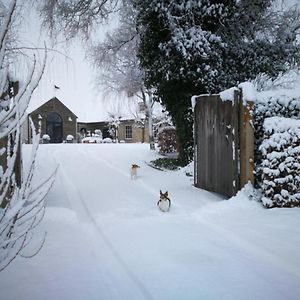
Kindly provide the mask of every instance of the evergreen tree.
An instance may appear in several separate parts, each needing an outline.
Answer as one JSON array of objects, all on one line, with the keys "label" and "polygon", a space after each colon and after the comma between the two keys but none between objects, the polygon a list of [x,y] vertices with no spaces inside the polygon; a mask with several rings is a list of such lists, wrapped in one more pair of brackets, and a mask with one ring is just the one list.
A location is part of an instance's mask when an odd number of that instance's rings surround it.
[{"label": "evergreen tree", "polygon": [[[300,48],[295,43],[295,36],[288,33],[292,23],[287,22],[285,13],[280,14],[271,10],[272,0],[200,0],[134,0],[138,14],[137,24],[141,38],[138,55],[141,62],[141,67],[145,69],[147,85],[155,89],[156,93],[171,114],[176,127],[179,140],[180,161],[184,165],[191,160],[193,151],[192,126],[192,119],[190,98],[193,94],[206,93],[215,93],[244,81],[253,79],[260,73],[265,73],[274,77],[296,63]],[[297,14],[292,14],[289,21],[297,19]]]}]

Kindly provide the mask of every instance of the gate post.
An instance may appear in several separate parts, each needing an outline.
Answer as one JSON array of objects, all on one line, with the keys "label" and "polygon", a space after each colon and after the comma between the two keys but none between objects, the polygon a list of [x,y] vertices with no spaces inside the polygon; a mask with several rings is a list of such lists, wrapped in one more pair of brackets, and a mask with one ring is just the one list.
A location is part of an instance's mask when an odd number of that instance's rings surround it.
[{"label": "gate post", "polygon": [[240,185],[241,189],[249,180],[254,185],[254,136],[253,117],[252,113],[253,109],[253,101],[243,101],[243,95],[241,90],[240,92],[241,96],[240,107],[240,125],[239,123],[240,131]]}]

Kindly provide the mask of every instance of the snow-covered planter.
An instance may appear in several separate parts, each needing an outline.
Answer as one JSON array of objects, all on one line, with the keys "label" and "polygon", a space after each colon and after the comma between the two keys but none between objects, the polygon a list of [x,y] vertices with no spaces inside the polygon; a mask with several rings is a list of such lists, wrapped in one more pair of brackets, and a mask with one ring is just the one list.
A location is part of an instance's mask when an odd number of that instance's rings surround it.
[{"label": "snow-covered planter", "polygon": [[104,138],[102,142],[105,143],[113,143],[113,140],[110,138]]},{"label": "snow-covered planter", "polygon": [[167,126],[160,129],[159,130],[157,136],[157,140],[159,151],[159,153],[164,154],[172,153],[176,152],[177,148],[177,143],[176,130],[174,126]]},{"label": "snow-covered planter", "polygon": [[42,137],[42,143],[45,144],[50,143],[51,138],[50,137],[48,134],[44,134]]},{"label": "snow-covered planter", "polygon": [[74,136],[72,135],[67,135],[66,140],[67,143],[73,143],[74,139]]},{"label": "snow-covered planter", "polygon": [[264,195],[262,199],[263,203],[266,207],[291,207],[300,206],[300,120],[278,117],[272,117],[266,119],[263,125],[264,131],[264,140],[259,148],[262,155],[262,191]]}]

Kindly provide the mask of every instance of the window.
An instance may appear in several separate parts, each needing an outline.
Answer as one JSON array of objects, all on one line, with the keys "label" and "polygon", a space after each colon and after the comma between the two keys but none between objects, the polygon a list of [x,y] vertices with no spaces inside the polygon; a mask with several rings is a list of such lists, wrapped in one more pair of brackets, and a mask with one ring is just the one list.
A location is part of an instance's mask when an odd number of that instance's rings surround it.
[{"label": "window", "polygon": [[130,125],[126,125],[125,130],[125,138],[128,139],[132,139],[132,126]]}]

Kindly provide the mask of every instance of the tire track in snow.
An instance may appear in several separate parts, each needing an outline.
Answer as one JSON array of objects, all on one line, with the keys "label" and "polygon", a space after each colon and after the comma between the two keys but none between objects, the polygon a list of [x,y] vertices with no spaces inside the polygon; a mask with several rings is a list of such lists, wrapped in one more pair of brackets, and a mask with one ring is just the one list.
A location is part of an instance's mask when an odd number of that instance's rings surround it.
[{"label": "tire track in snow", "polygon": [[292,275],[300,280],[300,274],[299,270],[296,266],[289,264],[285,261],[281,260],[281,258],[266,250],[261,247],[257,246],[254,244],[249,242],[233,233],[229,230],[225,229],[218,225],[208,221],[204,219],[196,220],[201,223],[212,231],[216,233],[221,237],[225,238],[237,246],[238,248],[243,249],[244,252],[249,254],[255,257],[263,263],[267,262],[271,265],[277,268],[282,270],[287,273]]},{"label": "tire track in snow", "polygon": [[[225,237],[233,243],[239,248],[244,250],[244,251],[264,262],[267,262],[276,267],[283,270],[288,273],[300,279],[300,273],[298,269],[294,265],[288,264],[277,256],[267,251],[261,247],[257,246],[234,234],[230,231],[223,228],[211,222],[205,221],[202,219],[200,222],[210,229],[212,231],[216,233],[221,237]],[[130,175],[122,170],[118,167],[110,162],[108,162],[92,154],[94,158],[123,175],[130,178]],[[142,188],[147,191],[152,195],[157,196],[157,191],[143,181],[143,179],[139,178],[137,187]]]},{"label": "tire track in snow", "polygon": [[[281,270],[295,277],[300,279],[299,271],[296,266],[289,264],[282,260],[277,256],[254,244],[233,233],[229,230],[222,227],[205,218],[200,220],[197,217],[197,222],[201,223],[208,230],[220,237],[220,240],[226,240],[233,244],[237,249],[241,249],[245,253],[256,260],[262,262],[262,264],[271,266],[280,271]],[[90,213],[87,206],[86,208],[87,219],[90,219],[102,240],[103,240],[115,258],[125,271],[134,283],[137,278],[130,270],[110,241],[99,224],[98,225]],[[91,157],[106,167],[114,170],[118,174],[120,174],[123,178],[127,178],[130,182],[130,173],[128,167],[128,173],[115,164],[96,155],[93,151],[88,152],[80,151],[84,157],[89,156],[89,162]],[[136,188],[143,188],[153,195],[157,195],[158,192],[140,178],[136,183]],[[149,295],[146,289],[144,298],[148,299],[152,299],[150,293]],[[141,282],[136,285],[140,285],[140,289],[143,290],[143,286]],[[84,202],[83,198],[79,200]],[[82,205],[86,206],[85,203]]]},{"label": "tire track in snow", "polygon": [[[126,172],[116,165],[114,164],[110,161],[109,163],[105,160],[99,157],[92,152],[88,154],[93,157],[96,160],[102,163],[108,167],[112,169],[125,177],[127,177],[131,182],[130,175],[130,168],[128,168],[128,172]],[[139,185],[137,184],[136,186],[144,190],[147,190],[149,193],[157,198],[158,192],[157,193],[157,189],[152,188],[149,184],[146,184],[142,178],[138,178],[137,183],[141,183],[141,185]],[[151,168],[148,165],[149,169]],[[146,163],[145,166],[147,166]]]},{"label": "tire track in snow", "polygon": [[[97,223],[86,204],[78,187],[73,183],[65,170],[63,166],[64,162],[60,161],[59,154],[56,152],[52,154],[56,162],[60,164],[60,171],[65,182],[67,183],[66,190],[72,204],[75,200],[76,206],[76,212],[79,216],[82,221],[88,222],[92,224],[99,237],[100,237],[112,255],[131,281],[136,287],[139,291],[140,297],[141,295],[145,299],[152,300],[154,299],[151,294],[141,281],[137,277],[130,269],[120,255],[113,245],[108,237],[104,232],[101,226]],[[122,175],[126,175],[125,172],[114,167],[116,171],[117,169]],[[88,154],[80,149],[80,153],[86,156]],[[112,167],[108,163],[103,160],[103,161],[108,167]],[[103,251],[103,247],[99,247],[99,251]],[[113,299],[111,293],[109,299]],[[108,286],[107,282],[105,285]]]}]

